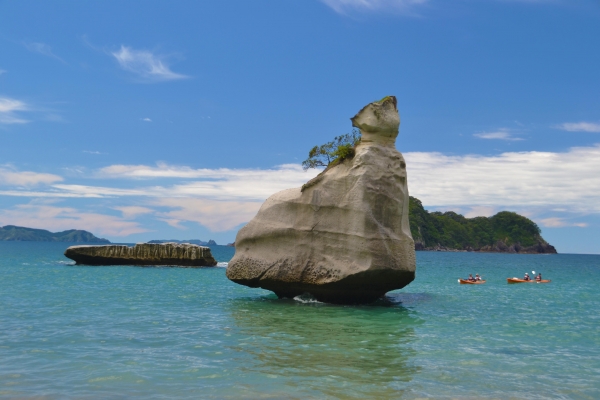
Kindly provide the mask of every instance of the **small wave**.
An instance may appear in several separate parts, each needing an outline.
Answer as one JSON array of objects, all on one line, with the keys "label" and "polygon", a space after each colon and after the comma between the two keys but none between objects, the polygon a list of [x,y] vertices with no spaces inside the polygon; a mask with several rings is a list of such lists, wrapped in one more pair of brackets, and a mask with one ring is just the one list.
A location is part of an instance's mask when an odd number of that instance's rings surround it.
[{"label": "small wave", "polygon": [[74,261],[56,261],[55,264],[62,265],[67,265],[71,266],[76,264],[75,263]]},{"label": "small wave", "polygon": [[317,300],[312,294],[308,293],[304,293],[304,294],[294,297],[293,300],[306,304],[314,303],[323,304],[323,303]]},{"label": "small wave", "polygon": [[218,262],[217,265],[217,267],[223,268],[227,268],[228,264],[228,262]]}]

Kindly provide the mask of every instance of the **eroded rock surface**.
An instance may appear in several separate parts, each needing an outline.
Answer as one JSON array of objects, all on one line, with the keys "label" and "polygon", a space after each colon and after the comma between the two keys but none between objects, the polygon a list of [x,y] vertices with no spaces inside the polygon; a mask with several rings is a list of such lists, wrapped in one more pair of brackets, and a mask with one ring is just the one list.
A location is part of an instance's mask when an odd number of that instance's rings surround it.
[{"label": "eroded rock surface", "polygon": [[88,246],[71,246],[65,252],[65,256],[73,260],[78,264],[87,265],[154,265],[175,266],[194,267],[215,266],[217,263],[213,257],[209,248],[192,244],[167,243],[155,244],[143,243],[131,247],[124,245]]},{"label": "eroded rock surface", "polygon": [[235,242],[236,252],[227,269],[227,277],[236,283],[271,290],[281,297],[293,297],[308,292],[321,301],[340,303],[361,303],[373,301],[389,291],[407,286],[415,277],[415,253],[408,220],[409,196],[407,186],[405,161],[395,147],[400,122],[395,97],[390,96],[366,106],[352,120],[353,125],[361,130],[362,140],[356,149],[355,156],[329,168],[301,188],[288,189],[273,195],[264,203],[255,218],[239,231]]}]

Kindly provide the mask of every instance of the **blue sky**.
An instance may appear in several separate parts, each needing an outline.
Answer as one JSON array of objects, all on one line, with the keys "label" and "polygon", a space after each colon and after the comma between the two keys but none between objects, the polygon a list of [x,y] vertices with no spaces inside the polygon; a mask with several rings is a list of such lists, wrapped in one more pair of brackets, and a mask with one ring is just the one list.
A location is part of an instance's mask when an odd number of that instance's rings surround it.
[{"label": "blue sky", "polygon": [[299,168],[311,147],[351,130],[349,118],[367,103],[390,94],[397,95],[402,122],[397,147],[407,158],[410,191],[431,210],[455,210],[468,216],[487,215],[506,209],[525,214],[539,224],[545,238],[562,252],[600,253],[600,22],[600,2],[592,0],[413,0],[163,1],[48,2],[20,0],[0,2],[0,226],[12,224],[53,230],[85,229],[113,241],[132,242],[153,239],[214,239],[219,243],[233,242],[237,230],[255,214],[264,199],[279,190],[300,185],[316,173]]}]

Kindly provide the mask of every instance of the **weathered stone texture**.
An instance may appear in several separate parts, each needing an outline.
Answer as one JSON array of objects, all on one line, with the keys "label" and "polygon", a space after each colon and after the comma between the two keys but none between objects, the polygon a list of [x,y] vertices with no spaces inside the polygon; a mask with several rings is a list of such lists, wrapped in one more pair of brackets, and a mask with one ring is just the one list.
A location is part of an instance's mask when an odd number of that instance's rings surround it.
[{"label": "weathered stone texture", "polygon": [[308,292],[321,301],[340,303],[359,303],[372,301],[391,290],[402,288],[413,280],[415,275],[415,253],[408,220],[408,208],[409,200],[406,177],[406,165],[402,155],[394,148],[400,122],[395,98],[390,96],[379,102],[369,104],[352,119],[353,125],[361,129],[362,138],[354,157],[329,168],[302,188],[289,189],[275,194],[266,200],[254,219],[240,230],[236,238],[236,252],[227,269],[227,278],[244,285],[272,290],[280,297],[292,297]]},{"label": "weathered stone texture", "polygon": [[192,267],[215,266],[217,263],[213,257],[209,248],[192,244],[167,243],[159,244],[153,244],[145,243],[143,244],[137,244],[133,247],[122,245],[90,246],[71,246],[65,252],[65,256],[76,261],[76,264],[91,265],[156,265]]}]

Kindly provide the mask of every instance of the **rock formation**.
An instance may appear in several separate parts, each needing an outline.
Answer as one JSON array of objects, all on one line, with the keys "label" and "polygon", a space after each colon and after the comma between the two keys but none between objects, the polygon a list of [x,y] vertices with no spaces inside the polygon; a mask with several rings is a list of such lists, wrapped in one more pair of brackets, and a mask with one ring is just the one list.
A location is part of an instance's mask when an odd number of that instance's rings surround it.
[{"label": "rock formation", "polygon": [[526,217],[510,211],[502,211],[490,217],[481,217],[467,218],[462,215],[452,211],[442,212],[430,212],[426,210],[419,199],[411,196],[409,203],[409,217],[412,237],[415,243],[415,249],[422,251],[444,251],[493,252],[523,254],[557,254],[556,249],[541,236],[541,230],[535,222]]},{"label": "rock formation", "polygon": [[166,243],[162,244],[156,244],[142,243],[131,247],[124,245],[90,246],[71,246],[65,252],[65,256],[75,261],[79,265],[133,265],[148,266],[153,265],[176,266],[192,267],[215,266],[217,263],[213,257],[209,248],[191,244]]},{"label": "rock formation", "polygon": [[259,287],[273,291],[280,297],[293,297],[308,292],[321,301],[337,303],[363,303],[373,301],[391,290],[403,288],[415,278],[415,253],[408,220],[409,198],[406,179],[406,163],[395,147],[400,121],[395,97],[389,96],[378,102],[367,104],[352,120],[352,124],[361,130],[362,140],[356,147],[354,157],[329,166],[324,172],[300,188],[289,189],[272,195],[262,206],[255,218],[239,231],[235,242],[236,252],[227,269],[227,277],[234,282],[252,287]]}]

